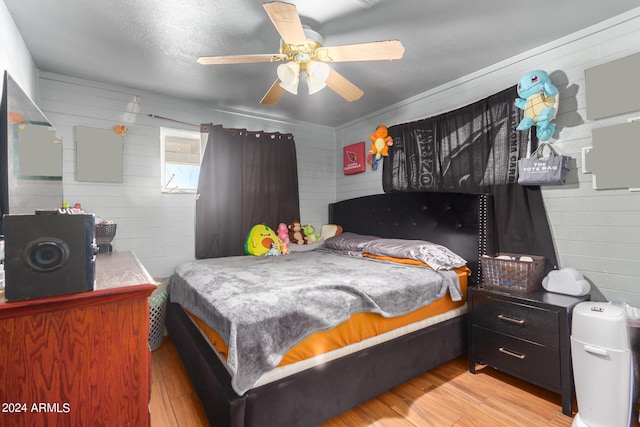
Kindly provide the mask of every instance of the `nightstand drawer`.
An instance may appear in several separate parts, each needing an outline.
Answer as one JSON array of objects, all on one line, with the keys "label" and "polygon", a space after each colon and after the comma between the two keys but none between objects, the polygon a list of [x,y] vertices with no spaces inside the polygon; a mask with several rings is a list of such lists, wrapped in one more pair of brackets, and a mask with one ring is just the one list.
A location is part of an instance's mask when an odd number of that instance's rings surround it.
[{"label": "nightstand drawer", "polygon": [[558,349],[559,345],[559,338],[558,333],[559,321],[557,312],[551,311],[528,305],[495,298],[484,294],[474,295],[473,323],[491,330],[505,334],[516,336],[522,339]]},{"label": "nightstand drawer", "polygon": [[559,391],[561,387],[560,358],[557,350],[520,339],[488,330],[474,325],[473,330],[473,340],[477,342],[476,353],[476,360],[530,382],[554,391]]}]

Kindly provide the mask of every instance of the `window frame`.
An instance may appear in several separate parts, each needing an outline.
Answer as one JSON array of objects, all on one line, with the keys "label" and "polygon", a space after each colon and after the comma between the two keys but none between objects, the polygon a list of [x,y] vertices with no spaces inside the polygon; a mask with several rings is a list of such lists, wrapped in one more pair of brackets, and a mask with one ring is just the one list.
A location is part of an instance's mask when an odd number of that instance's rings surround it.
[{"label": "window frame", "polygon": [[[180,164],[177,162],[166,161],[166,138],[177,137],[194,139],[197,134],[199,141],[199,161],[197,166],[200,167],[202,162],[203,155],[207,140],[205,135],[198,131],[194,131],[167,127],[160,127],[160,134],[161,151],[160,156],[160,167],[161,171],[160,176],[160,188],[162,193],[167,194],[197,194],[197,188],[168,187],[166,172],[166,164],[169,163]],[[183,163],[187,165],[191,163]]]}]

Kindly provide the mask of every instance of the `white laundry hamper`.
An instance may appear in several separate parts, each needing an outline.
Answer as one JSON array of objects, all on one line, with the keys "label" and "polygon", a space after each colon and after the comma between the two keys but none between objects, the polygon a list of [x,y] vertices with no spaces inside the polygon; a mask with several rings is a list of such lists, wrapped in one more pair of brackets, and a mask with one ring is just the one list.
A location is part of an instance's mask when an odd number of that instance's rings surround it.
[{"label": "white laundry hamper", "polygon": [[578,411],[573,422],[573,427],[629,427],[631,418],[633,387],[633,366],[625,307],[622,306],[599,302],[583,302],[574,307],[572,324],[571,349]]}]

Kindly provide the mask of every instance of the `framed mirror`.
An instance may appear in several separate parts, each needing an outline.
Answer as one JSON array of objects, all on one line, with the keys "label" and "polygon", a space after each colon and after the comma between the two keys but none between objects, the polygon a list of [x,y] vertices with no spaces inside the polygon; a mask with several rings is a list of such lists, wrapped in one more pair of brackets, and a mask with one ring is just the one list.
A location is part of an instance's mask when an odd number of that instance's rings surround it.
[{"label": "framed mirror", "polygon": [[61,136],[32,100],[28,97],[6,70],[3,79],[2,101],[0,108],[0,207],[3,214],[30,214],[39,209],[56,209],[62,204],[63,198],[62,171],[62,160],[63,146]]}]

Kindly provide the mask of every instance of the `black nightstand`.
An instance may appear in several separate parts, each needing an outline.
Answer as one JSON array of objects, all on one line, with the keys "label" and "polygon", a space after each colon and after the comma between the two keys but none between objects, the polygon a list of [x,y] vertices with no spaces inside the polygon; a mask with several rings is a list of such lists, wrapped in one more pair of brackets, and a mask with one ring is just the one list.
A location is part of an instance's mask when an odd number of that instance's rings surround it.
[{"label": "black nightstand", "polygon": [[571,314],[574,306],[580,302],[588,300],[590,296],[576,297],[542,291],[521,294],[502,292],[492,289],[478,288],[468,288],[469,316],[469,356],[470,372],[475,373],[476,363],[484,364],[505,372],[542,387],[561,394],[562,402],[562,412],[571,417],[574,388],[570,349]]}]

